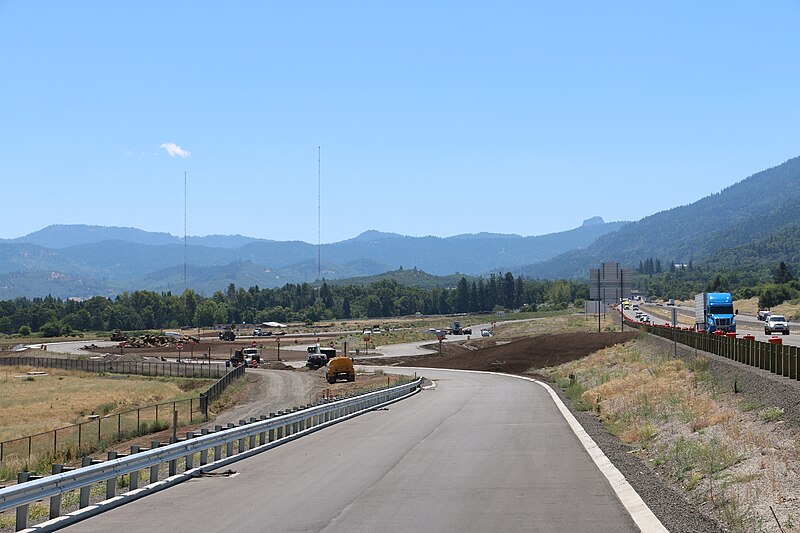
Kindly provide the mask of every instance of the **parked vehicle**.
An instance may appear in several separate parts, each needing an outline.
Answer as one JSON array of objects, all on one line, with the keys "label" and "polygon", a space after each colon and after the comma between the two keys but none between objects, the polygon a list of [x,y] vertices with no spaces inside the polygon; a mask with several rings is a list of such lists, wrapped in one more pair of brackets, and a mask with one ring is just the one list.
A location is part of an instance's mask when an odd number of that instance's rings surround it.
[{"label": "parked vehicle", "polygon": [[789,322],[781,315],[769,315],[766,319],[764,324],[765,334],[770,334],[780,332],[784,335],[788,335],[790,332]]},{"label": "parked vehicle", "polygon": [[487,329],[482,329],[481,332],[481,337],[489,337],[491,336],[491,332]]},{"label": "parked vehicle", "polygon": [[671,299],[668,299],[667,304],[669,306],[674,306],[675,304],[675,300],[673,298],[669,298]]},{"label": "parked vehicle", "polygon": [[328,361],[336,357],[336,350],[333,348],[321,348],[319,344],[307,348],[308,354],[306,366],[313,369],[320,368],[328,363]]},{"label": "parked vehicle", "polygon": [[231,341],[235,341],[236,335],[234,331],[230,329],[226,329],[219,332],[219,340]]},{"label": "parked vehicle", "polygon": [[355,382],[355,371],[352,359],[342,356],[338,357],[335,357],[329,361],[326,376],[328,383],[332,384],[341,379],[351,382]]},{"label": "parked vehicle", "polygon": [[695,318],[696,332],[704,331],[712,333],[718,330],[726,332],[736,332],[736,323],[731,293],[700,293],[695,296]]}]

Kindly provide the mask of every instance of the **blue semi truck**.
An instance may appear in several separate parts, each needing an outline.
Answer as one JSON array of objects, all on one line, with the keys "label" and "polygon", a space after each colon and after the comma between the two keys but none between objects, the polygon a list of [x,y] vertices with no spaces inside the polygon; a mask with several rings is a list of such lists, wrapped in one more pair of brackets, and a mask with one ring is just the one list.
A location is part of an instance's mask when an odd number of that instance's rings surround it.
[{"label": "blue semi truck", "polygon": [[734,310],[732,297],[730,293],[700,293],[695,296],[695,323],[697,331],[705,331],[712,333],[718,330],[725,332],[736,332],[735,314]]}]

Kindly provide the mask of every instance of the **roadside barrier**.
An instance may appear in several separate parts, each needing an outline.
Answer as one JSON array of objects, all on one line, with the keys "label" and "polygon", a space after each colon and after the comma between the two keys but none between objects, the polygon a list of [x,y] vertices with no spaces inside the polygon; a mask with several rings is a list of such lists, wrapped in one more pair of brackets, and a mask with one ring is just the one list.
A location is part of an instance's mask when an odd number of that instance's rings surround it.
[{"label": "roadside barrier", "polygon": [[755,367],[794,380],[800,380],[800,374],[798,370],[798,346],[783,345],[781,337],[773,337],[766,342],[758,341],[751,335],[745,335],[742,339],[732,336],[708,334],[678,327],[652,325],[626,320],[625,324],[664,338],[673,339],[678,343],[723,357],[746,365]]},{"label": "roadside barrier", "polygon": [[[326,401],[285,412],[272,413],[259,419],[241,420],[238,427],[231,424],[226,430],[218,424],[213,430],[203,429],[200,437],[189,431],[179,442],[164,444],[154,440],[148,449],[132,445],[130,454],[109,453],[107,461],[95,461],[85,456],[81,467],[69,471],[64,465],[53,465],[53,474],[45,477],[32,476],[27,472],[20,472],[17,485],[0,489],[0,512],[16,509],[16,532],[28,528],[30,503],[49,498],[49,521],[30,529],[38,531],[51,531],[74,523],[193,477],[250,456],[331,425],[399,400],[418,392],[423,377],[411,382],[340,400]],[[62,503],[64,494],[79,491],[79,510],[62,516]],[[96,484],[103,484],[105,488],[105,501],[90,505],[91,488]],[[129,490],[125,494],[115,495],[122,475]],[[139,489],[140,474],[149,469],[148,485]],[[160,470],[166,464],[169,477],[159,482]],[[178,473],[179,465],[183,465],[183,473]]]},{"label": "roadside barrier", "polygon": [[245,372],[244,364],[232,369],[198,397],[146,406],[114,414],[92,416],[90,420],[41,433],[0,442],[0,462],[11,459],[30,459],[35,456],[51,455],[55,458],[59,452],[73,451],[75,456],[129,437],[143,435],[169,427],[175,422],[181,426],[208,419],[208,406],[232,383],[243,376]]}]

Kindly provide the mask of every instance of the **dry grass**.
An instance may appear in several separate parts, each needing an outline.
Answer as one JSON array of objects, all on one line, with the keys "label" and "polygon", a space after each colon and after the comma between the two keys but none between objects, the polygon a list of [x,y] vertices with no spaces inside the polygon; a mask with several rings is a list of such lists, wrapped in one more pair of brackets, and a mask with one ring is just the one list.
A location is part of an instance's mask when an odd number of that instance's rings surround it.
[{"label": "dry grass", "polygon": [[584,390],[581,403],[592,407],[608,429],[623,441],[632,445],[639,455],[699,503],[704,511],[720,521],[731,531],[779,531],[770,510],[771,505],[785,528],[798,518],[796,503],[800,498],[800,466],[800,433],[780,423],[780,411],[766,407],[758,408],[753,402],[733,393],[716,390],[708,370],[708,361],[701,358],[686,363],[671,358],[671,349],[648,337],[640,340],[602,350],[583,359],[542,371],[562,386],[566,386],[570,374],[574,375],[579,386]]},{"label": "dry grass", "polygon": [[105,415],[161,402],[182,399],[196,396],[198,388],[207,388],[210,382],[206,380],[170,378],[149,378],[137,376],[101,375],[47,368],[47,375],[25,376],[26,372],[34,370],[29,367],[3,367],[0,376],[0,440],[7,440],[34,434],[85,421],[90,414]]}]

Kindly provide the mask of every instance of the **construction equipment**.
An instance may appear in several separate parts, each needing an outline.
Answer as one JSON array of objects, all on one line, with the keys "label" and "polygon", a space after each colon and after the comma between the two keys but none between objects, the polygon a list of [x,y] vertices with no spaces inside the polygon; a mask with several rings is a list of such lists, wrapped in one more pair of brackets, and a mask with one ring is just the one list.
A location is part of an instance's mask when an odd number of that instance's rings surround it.
[{"label": "construction equipment", "polygon": [[233,367],[243,364],[247,367],[257,368],[260,364],[261,360],[258,348],[244,348],[239,350],[235,350],[229,361]]},{"label": "construction equipment", "polygon": [[336,383],[339,379],[343,379],[349,382],[355,382],[355,371],[352,359],[342,356],[332,358],[328,363],[328,366],[326,376],[328,383],[332,384]]},{"label": "construction equipment", "polygon": [[316,369],[326,365],[328,361],[336,357],[336,350],[333,348],[321,348],[319,344],[307,348],[308,356],[306,366],[312,369]]}]

